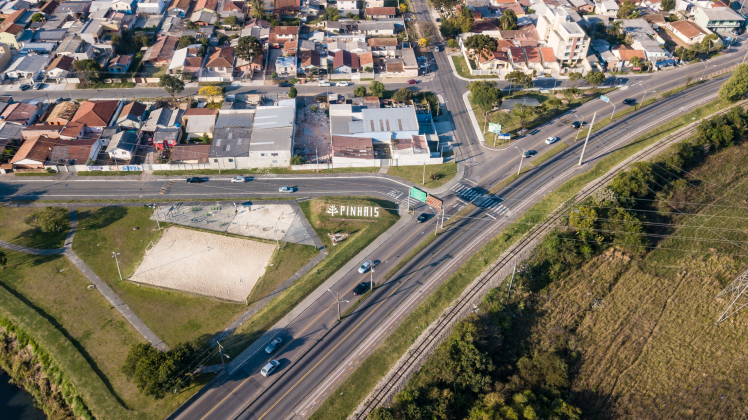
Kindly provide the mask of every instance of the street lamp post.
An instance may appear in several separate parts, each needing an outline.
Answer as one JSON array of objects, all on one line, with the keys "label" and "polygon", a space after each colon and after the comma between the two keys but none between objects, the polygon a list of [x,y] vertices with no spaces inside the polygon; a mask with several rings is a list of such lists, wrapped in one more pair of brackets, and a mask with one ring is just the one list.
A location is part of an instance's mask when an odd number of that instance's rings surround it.
[{"label": "street lamp post", "polygon": [[[521,153],[520,151],[521,157],[520,163],[517,174],[519,177],[520,173],[522,164],[524,158],[524,154],[525,150],[523,148]],[[517,146],[513,146],[518,150],[519,152],[519,148]]]},{"label": "street lamp post", "polygon": [[643,94],[642,101],[639,105],[639,108],[640,110],[643,105],[645,96],[646,96],[646,93],[656,93],[656,91],[652,90],[654,91],[644,91]]},{"label": "street lamp post", "polygon": [[112,257],[115,258],[116,263],[119,275],[121,281],[123,280],[122,277],[120,268],[118,262],[117,256],[121,254],[119,253],[115,253],[113,250],[112,255],[113,253]]},{"label": "street lamp post", "polygon": [[344,300],[346,301],[340,300],[340,295],[332,291],[328,288],[327,290],[332,294],[335,299],[337,303],[337,307],[338,311],[339,321],[341,320],[340,303],[347,303],[350,301]]},{"label": "street lamp post", "polygon": [[580,121],[580,126],[575,135],[575,144],[578,139],[578,135],[581,130],[583,127],[583,119],[579,119],[581,118],[576,114],[573,114],[577,117],[577,121]]},{"label": "street lamp post", "polygon": [[373,274],[375,270],[372,267],[370,270],[370,288],[373,292]]}]

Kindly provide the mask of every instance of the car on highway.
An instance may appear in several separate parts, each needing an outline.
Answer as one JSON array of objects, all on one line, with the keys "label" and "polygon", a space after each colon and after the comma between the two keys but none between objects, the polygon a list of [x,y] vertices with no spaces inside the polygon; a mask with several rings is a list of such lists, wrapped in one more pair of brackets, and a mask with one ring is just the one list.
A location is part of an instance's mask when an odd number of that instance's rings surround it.
[{"label": "car on highway", "polygon": [[545,141],[546,144],[552,144],[560,140],[560,138],[555,136],[554,136],[547,138]]},{"label": "car on highway", "polygon": [[186,181],[188,183],[201,183],[206,182],[210,179],[206,177],[189,177],[191,178],[187,178]]},{"label": "car on highway", "polygon": [[340,81],[342,82],[337,82],[336,85],[338,87],[345,87],[349,86],[349,83],[344,81]]},{"label": "car on highway", "polygon": [[417,80],[413,79],[411,79],[406,82],[409,84],[417,84]]},{"label": "car on highway", "polygon": [[246,182],[246,178],[242,176],[236,176],[231,179],[231,183],[244,183]]},{"label": "car on highway", "polygon": [[280,362],[276,360],[272,360],[264,366],[261,371],[262,376],[266,377],[273,373],[280,365]]},{"label": "car on highway", "polygon": [[371,261],[367,261],[363,263],[358,270],[359,273],[363,274],[367,272],[372,266],[372,262]]},{"label": "car on highway", "polygon": [[418,216],[417,221],[417,223],[422,223],[428,220],[429,216],[427,213],[422,213]]},{"label": "car on highway", "polygon": [[331,86],[329,82],[327,81],[321,80],[318,82],[318,86],[324,87],[328,87]]},{"label": "car on highway", "polygon": [[370,284],[369,282],[362,282],[354,288],[353,293],[355,295],[362,295],[368,291]]},{"label": "car on highway", "polygon": [[636,99],[632,98],[627,98],[622,101],[624,103],[622,104],[629,105],[634,104],[636,101]]},{"label": "car on highway", "polygon": [[274,352],[282,343],[282,339],[280,338],[276,338],[270,342],[266,347],[265,349],[266,353],[270,354]]},{"label": "car on highway", "polygon": [[280,83],[279,82],[279,87],[289,87],[293,86],[289,83],[284,82]]},{"label": "car on highway", "polygon": [[570,124],[571,128],[578,129],[580,129],[582,126],[582,122],[579,121],[575,121]]},{"label": "car on highway", "polygon": [[524,158],[529,158],[537,154],[537,151],[533,150],[528,150],[524,152],[523,155]]},{"label": "car on highway", "polygon": [[292,193],[294,192],[294,188],[292,187],[286,186],[282,186],[279,188],[279,192],[284,193]]},{"label": "car on highway", "polygon": [[32,86],[28,84],[24,84],[19,87],[20,90],[24,91],[28,90],[32,88]]}]

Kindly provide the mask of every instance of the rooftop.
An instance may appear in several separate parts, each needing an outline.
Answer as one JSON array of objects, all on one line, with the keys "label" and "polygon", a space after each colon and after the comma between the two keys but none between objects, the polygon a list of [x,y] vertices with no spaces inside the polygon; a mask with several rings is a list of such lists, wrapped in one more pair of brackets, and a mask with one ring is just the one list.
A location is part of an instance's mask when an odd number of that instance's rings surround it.
[{"label": "rooftop", "polygon": [[213,137],[209,157],[233,157],[248,156],[250,148],[250,140],[252,133],[251,127],[226,127],[222,128],[215,128],[213,132]]}]

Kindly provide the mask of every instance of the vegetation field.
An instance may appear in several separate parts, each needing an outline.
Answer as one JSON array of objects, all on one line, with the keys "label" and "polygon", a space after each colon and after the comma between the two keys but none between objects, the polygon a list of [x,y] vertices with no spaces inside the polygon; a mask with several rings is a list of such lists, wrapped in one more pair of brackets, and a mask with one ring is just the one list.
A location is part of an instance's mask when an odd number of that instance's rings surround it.
[{"label": "vegetation field", "polygon": [[39,208],[21,207],[11,207],[0,205],[0,240],[15,244],[32,248],[47,249],[60,248],[64,245],[64,240],[68,232],[67,230],[58,232],[44,233],[37,227],[28,226],[23,220]]},{"label": "vegetation field", "polygon": [[457,165],[454,161],[435,165],[425,165],[425,184],[423,183],[424,173],[424,166],[389,166],[387,173],[389,175],[399,177],[416,184],[429,188],[436,188],[441,186],[453,178],[457,173]]},{"label": "vegetation field", "polygon": [[269,294],[315,257],[318,253],[313,246],[290,243],[282,243],[280,249],[276,249],[268,265],[265,269],[265,274],[259,278],[249,295],[248,300],[251,303],[263,298]]}]

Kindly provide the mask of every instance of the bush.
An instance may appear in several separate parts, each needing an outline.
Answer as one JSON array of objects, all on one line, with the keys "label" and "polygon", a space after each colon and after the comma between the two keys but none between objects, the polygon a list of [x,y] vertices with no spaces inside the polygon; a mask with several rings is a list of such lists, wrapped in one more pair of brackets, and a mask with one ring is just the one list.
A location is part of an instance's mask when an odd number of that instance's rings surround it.
[{"label": "bush", "polygon": [[291,160],[291,165],[302,165],[306,163],[306,159],[302,156],[298,155],[294,155]]},{"label": "bush", "polygon": [[288,94],[289,98],[295,98],[297,95],[297,89],[294,87],[290,87],[289,90]]},{"label": "bush", "polygon": [[35,211],[24,219],[24,222],[29,225],[40,228],[43,233],[59,232],[70,229],[69,213],[68,209],[61,207],[46,207],[41,210]]},{"label": "bush", "polygon": [[311,107],[310,108],[312,112],[316,112],[318,109],[319,108],[315,105],[311,105]]},{"label": "bush", "polygon": [[168,352],[162,352],[147,343],[140,343],[132,346],[121,370],[129,379],[134,381],[138,389],[145,394],[160,399],[168,392],[173,392],[189,385],[190,377],[188,370],[190,361],[197,351],[196,346],[192,343],[183,343]]}]

